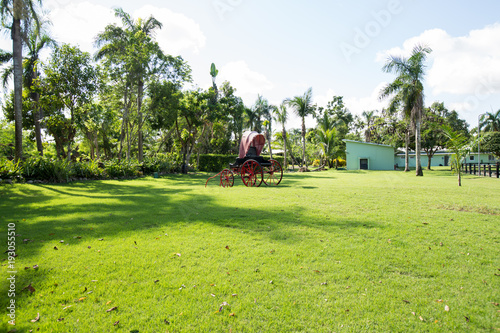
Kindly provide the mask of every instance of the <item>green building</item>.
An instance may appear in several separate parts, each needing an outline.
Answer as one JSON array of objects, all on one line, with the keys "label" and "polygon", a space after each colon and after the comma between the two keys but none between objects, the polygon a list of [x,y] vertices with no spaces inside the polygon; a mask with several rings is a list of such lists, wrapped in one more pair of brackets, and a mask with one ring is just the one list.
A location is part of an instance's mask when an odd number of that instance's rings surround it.
[{"label": "green building", "polygon": [[395,150],[392,146],[380,144],[356,141],[344,139],[346,140],[342,140],[346,143],[346,166],[347,170],[394,170],[395,164]]}]

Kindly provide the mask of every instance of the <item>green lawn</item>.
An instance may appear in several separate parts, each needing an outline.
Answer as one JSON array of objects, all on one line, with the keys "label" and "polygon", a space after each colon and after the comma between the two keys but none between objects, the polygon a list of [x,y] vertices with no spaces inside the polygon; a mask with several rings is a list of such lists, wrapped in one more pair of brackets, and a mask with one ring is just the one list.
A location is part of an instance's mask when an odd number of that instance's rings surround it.
[{"label": "green lawn", "polygon": [[[43,332],[391,332],[421,332],[498,331],[500,327],[500,181],[493,178],[464,177],[462,187],[458,187],[456,177],[445,170],[424,171],[425,177],[415,177],[413,172],[333,171],[302,174],[286,174],[278,187],[245,188],[238,178],[233,188],[219,188],[213,179],[205,189],[206,175],[172,176],[121,181],[92,181],[67,184],[0,186],[1,241],[6,244],[8,223],[16,224],[16,303],[16,327],[7,324],[8,284],[4,277],[0,286],[2,321],[0,331]],[[2,254],[2,272],[8,277],[7,254]],[[30,284],[36,291],[22,290]]]}]

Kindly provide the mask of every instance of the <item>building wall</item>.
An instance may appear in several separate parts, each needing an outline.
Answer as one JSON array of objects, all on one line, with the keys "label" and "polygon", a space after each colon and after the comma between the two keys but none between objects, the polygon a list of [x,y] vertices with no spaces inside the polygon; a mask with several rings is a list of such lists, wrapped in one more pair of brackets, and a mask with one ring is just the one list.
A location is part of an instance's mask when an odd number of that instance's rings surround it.
[{"label": "building wall", "polygon": [[360,159],[368,159],[368,170],[394,170],[394,148],[390,146],[367,143],[345,140],[346,144],[346,165],[347,170],[360,170]]},{"label": "building wall", "polygon": [[[451,152],[448,156],[448,162],[446,165],[445,155],[434,155],[431,161],[431,167],[440,166],[449,166],[451,159]],[[492,154],[481,153],[480,155],[481,163],[496,163],[498,160]],[[399,154],[394,157],[394,164],[396,164],[400,167],[405,167],[405,161],[404,154],[399,156]],[[473,153],[467,156],[464,162],[467,163],[478,163],[478,155]],[[426,154],[422,152],[421,157],[421,164],[423,168],[427,166],[428,162],[428,158]],[[410,153],[409,163],[409,167],[416,167],[416,163],[415,156]]]}]

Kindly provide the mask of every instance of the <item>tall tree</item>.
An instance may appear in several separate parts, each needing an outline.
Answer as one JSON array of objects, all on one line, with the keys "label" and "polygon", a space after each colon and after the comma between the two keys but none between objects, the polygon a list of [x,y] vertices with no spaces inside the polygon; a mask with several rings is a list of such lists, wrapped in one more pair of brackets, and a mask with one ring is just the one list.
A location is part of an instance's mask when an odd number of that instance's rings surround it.
[{"label": "tall tree", "polygon": [[415,132],[416,173],[417,176],[423,176],[421,164],[421,122],[424,104],[423,81],[425,73],[425,67],[424,62],[431,49],[421,45],[415,45],[409,58],[396,56],[390,56],[387,62],[383,67],[383,71],[390,73],[395,73],[397,76],[395,80],[384,87],[380,93],[380,98],[382,99],[393,96],[390,108],[400,104],[404,113],[412,122]]},{"label": "tall tree", "polygon": [[[46,28],[51,22],[46,20],[41,20],[39,24],[32,23],[28,30],[25,42],[28,52],[27,56],[23,62],[23,86],[27,91],[33,103],[29,106],[33,109],[32,114],[33,119],[29,121],[29,126],[23,126],[23,128],[31,128],[33,125],[35,129],[35,140],[39,154],[43,156],[43,149],[41,133],[41,126],[40,122],[42,117],[42,109],[39,104],[40,95],[35,83],[40,74],[39,67],[39,62],[40,53],[44,48],[49,47],[53,48],[57,45],[54,39],[51,38]],[[7,87],[9,81],[13,75],[13,66],[6,66],[2,74],[3,87]],[[1,63],[11,62],[13,55],[11,52],[1,51]]]},{"label": "tall tree", "polygon": [[274,113],[274,118],[282,127],[282,135],[284,151],[284,165],[285,171],[287,168],[287,140],[286,123],[288,119],[288,113],[286,103],[284,100],[281,104],[273,109]]},{"label": "tall tree", "polygon": [[492,110],[492,112],[487,112],[481,117],[481,121],[480,126],[485,132],[496,132],[500,131],[500,110],[498,110],[495,114]]},{"label": "tall tree", "polygon": [[371,138],[373,131],[373,127],[376,116],[375,115],[375,111],[373,110],[371,111],[363,111],[362,115],[364,119],[364,123],[366,128],[364,132],[365,136],[365,141],[367,142],[371,142]]},{"label": "tall tree", "polygon": [[314,115],[315,109],[312,103],[312,88],[310,88],[301,96],[296,96],[291,99],[287,99],[287,104],[293,109],[297,116],[301,117],[302,123],[302,127],[301,131],[302,137],[302,163],[307,169],[306,152],[306,133],[305,118],[309,115]]},{"label": "tall tree", "polygon": [[3,26],[10,30],[13,43],[13,52],[14,86],[14,105],[15,127],[15,157],[16,161],[22,158],[23,151],[22,146],[22,80],[23,74],[22,63],[23,59],[22,52],[24,35],[25,35],[31,23],[39,24],[37,8],[37,3],[41,5],[42,1],[26,0],[1,0],[0,5],[0,13]]},{"label": "tall tree", "polygon": [[[68,126],[71,132],[75,132],[75,113],[79,111],[83,106],[91,102],[99,89],[100,83],[98,72],[92,62],[90,54],[82,51],[76,47],[64,43],[61,47],[57,47],[53,53],[48,64],[44,67],[45,78],[42,80],[47,90],[52,92],[54,96],[69,112]],[[69,162],[71,158],[71,153],[72,137],[67,141],[67,158]]]},{"label": "tall tree", "polygon": [[[115,25],[108,25],[96,38],[96,45],[99,49],[95,56],[96,59],[103,59],[112,72],[113,79],[119,81],[122,86],[123,102],[124,107],[123,114],[120,147],[122,147],[128,124],[131,108],[132,99],[135,98],[135,105],[137,113],[137,127],[138,159],[142,161],[143,153],[143,133],[142,126],[144,122],[142,107],[146,83],[150,76],[156,75],[161,76],[175,82],[190,81],[190,69],[181,57],[173,57],[164,54],[154,39],[155,30],[162,28],[162,24],[152,16],[144,20],[140,18],[135,20],[128,14],[119,8],[115,10],[115,15],[122,20],[122,27]],[[131,154],[127,153],[127,159]]]}]

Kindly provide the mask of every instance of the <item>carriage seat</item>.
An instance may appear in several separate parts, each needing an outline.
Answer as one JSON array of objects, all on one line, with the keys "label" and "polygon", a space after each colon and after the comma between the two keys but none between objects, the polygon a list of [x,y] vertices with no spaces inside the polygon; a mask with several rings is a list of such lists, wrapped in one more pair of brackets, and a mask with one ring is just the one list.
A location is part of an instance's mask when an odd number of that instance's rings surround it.
[{"label": "carriage seat", "polygon": [[257,153],[256,147],[250,146],[246,154],[246,157],[253,157],[253,158],[258,156]]}]

